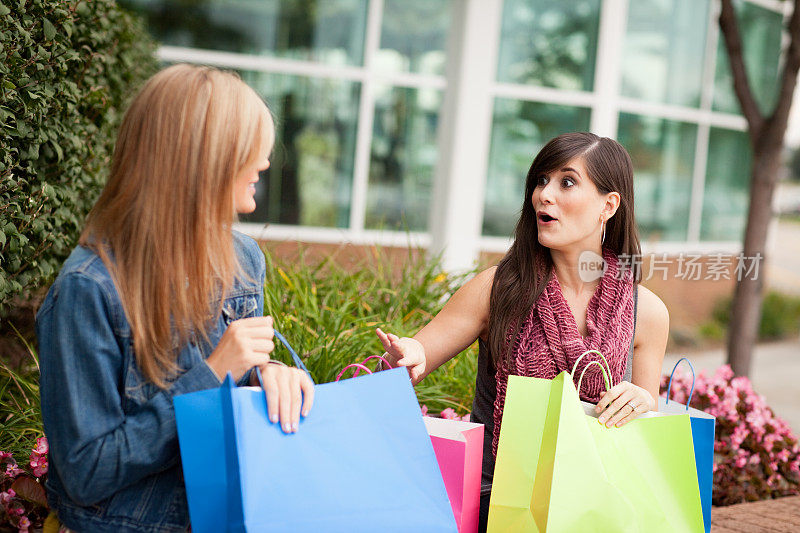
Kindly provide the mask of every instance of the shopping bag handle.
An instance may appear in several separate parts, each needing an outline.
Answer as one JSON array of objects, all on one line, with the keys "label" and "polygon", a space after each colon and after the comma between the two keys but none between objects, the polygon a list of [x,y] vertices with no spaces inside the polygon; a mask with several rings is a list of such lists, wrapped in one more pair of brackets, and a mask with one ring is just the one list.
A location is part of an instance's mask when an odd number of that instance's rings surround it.
[{"label": "shopping bag handle", "polygon": [[392,369],[393,367],[392,366],[386,358],[380,355],[373,355],[368,357],[360,363],[365,366],[367,362],[373,359],[378,359],[384,364],[385,364],[388,369]]},{"label": "shopping bag handle", "polygon": [[[607,383],[610,379],[613,387],[613,379],[612,374],[609,363],[605,357],[600,351],[592,349],[584,352],[575,362],[572,370],[571,375],[574,376],[578,365],[581,360],[588,354],[595,353],[600,356],[605,363],[605,367],[597,361],[593,361],[596,363],[605,371],[607,370]],[[590,363],[584,368],[587,368],[592,364]]]},{"label": "shopping bag handle", "polygon": [[366,368],[366,363],[373,359],[378,359],[390,369],[393,368],[386,358],[380,355],[372,355],[363,360],[361,363],[354,363],[347,366],[337,375],[336,380],[338,382],[347,369],[353,367],[357,369],[353,377],[357,377],[360,373],[361,370],[365,370],[367,373],[372,374],[373,372],[367,366]]},{"label": "shopping bag handle", "polygon": [[310,373],[304,364],[301,359],[292,347],[282,334],[273,328],[273,332],[275,337],[285,346],[290,353],[296,366],[306,372],[313,383],[314,383],[313,379]]},{"label": "shopping bag handle", "polygon": [[666,399],[665,403],[668,404],[670,396],[672,380],[673,380],[674,374],[678,366],[682,361],[686,361],[691,369],[692,375],[692,384],[686,405],[686,410],[688,411],[692,396],[695,385],[696,377],[695,371],[691,363],[688,358],[684,357],[677,361],[670,375],[670,378],[668,386]]},{"label": "shopping bag handle", "polygon": [[611,388],[609,384],[609,377],[606,372],[606,368],[598,361],[591,361],[585,366],[580,375],[577,387],[578,394],[580,394],[581,385],[584,375],[589,368],[593,365],[599,366],[603,375],[607,391]]},{"label": "shopping bag handle", "polygon": [[369,374],[373,373],[369,368],[364,365],[360,363],[352,363],[343,368],[337,376],[335,381],[338,382],[346,371],[351,368],[355,368],[357,369],[354,377],[358,376],[361,370],[365,371]]}]

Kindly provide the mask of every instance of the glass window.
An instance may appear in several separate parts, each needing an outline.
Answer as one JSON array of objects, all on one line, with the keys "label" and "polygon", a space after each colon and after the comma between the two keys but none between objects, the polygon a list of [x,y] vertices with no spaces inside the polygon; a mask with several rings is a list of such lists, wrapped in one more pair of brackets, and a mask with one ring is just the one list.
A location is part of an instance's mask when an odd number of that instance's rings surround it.
[{"label": "glass window", "polygon": [[511,236],[519,216],[523,198],[527,172],[536,154],[550,139],[562,133],[589,130],[590,110],[585,108],[498,98],[495,102],[493,123],[485,197],[483,227],[483,234],[489,236]]},{"label": "glass window", "polygon": [[621,91],[624,96],[650,101],[693,107],[699,107],[701,90],[709,7],[708,1],[692,0],[638,0],[629,4],[627,29],[622,60],[622,84]]},{"label": "glass window", "polygon": [[276,144],[272,154],[270,168],[262,173],[256,191],[257,210],[253,213],[240,218],[245,222],[266,222],[333,227],[349,227],[349,219],[360,85],[353,82],[254,72],[241,72],[242,78],[265,98],[276,120]]},{"label": "glass window", "polygon": [[709,149],[704,191],[701,230],[701,240],[716,241],[739,241],[743,238],[749,201],[749,192],[751,165],[751,151],[747,133],[717,128],[710,128]]},{"label": "glass window", "polygon": [[434,170],[438,154],[436,135],[443,92],[433,89],[418,89],[378,86],[376,96],[365,226],[372,229],[392,229],[414,231],[425,231],[428,227],[429,204]]},{"label": "glass window", "polygon": [[384,0],[380,48],[377,53],[377,69],[386,71],[410,72],[435,75],[443,75],[445,70],[446,49],[451,17],[451,0]]},{"label": "glass window", "polygon": [[498,81],[567,89],[592,91],[598,33],[600,0],[575,0],[568,2],[560,0],[506,0],[503,9],[501,37],[498,65]]},{"label": "glass window", "polygon": [[162,44],[261,55],[301,60],[312,60],[334,65],[361,65],[363,58],[367,5],[368,0],[195,0],[190,2],[177,0],[119,0],[121,5],[144,16],[149,30]]},{"label": "glass window", "polygon": [[679,241],[687,239],[688,224],[697,129],[697,125],[658,118],[621,113],[619,119],[618,140],[630,154],[634,168],[635,214],[641,238],[652,241]]},{"label": "glass window", "polygon": [[[749,3],[734,2],[743,43],[745,68],[749,76],[752,89],[762,112],[770,112],[777,98],[778,84],[778,74],[781,40],[781,31],[783,18],[781,14]],[[714,93],[713,110],[732,113],[740,113],[738,100],[733,89],[733,80],[723,38],[720,33],[717,54]]]}]

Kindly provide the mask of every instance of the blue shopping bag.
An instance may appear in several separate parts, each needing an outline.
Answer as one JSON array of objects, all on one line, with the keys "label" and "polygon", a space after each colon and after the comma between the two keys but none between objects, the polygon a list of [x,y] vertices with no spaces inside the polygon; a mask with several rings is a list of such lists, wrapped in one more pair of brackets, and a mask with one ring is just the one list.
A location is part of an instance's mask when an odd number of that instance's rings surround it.
[{"label": "blue shopping bag", "polygon": [[255,387],[236,387],[230,375],[221,388],[180,395],[174,399],[182,461],[193,531],[314,531],[458,531],[428,433],[405,367],[348,380],[316,386],[314,407],[308,418],[302,419],[297,433],[285,435],[278,424],[269,423],[264,391]]},{"label": "blue shopping bag", "polygon": [[[658,411],[671,414],[689,414],[691,426],[694,451],[705,529],[706,533],[711,531],[711,513],[713,478],[713,470],[715,431],[715,417],[700,410],[688,406],[691,401],[694,388],[695,375],[693,366],[687,358],[681,358],[675,365],[672,371],[667,391],[667,397],[658,397]],[[689,365],[692,372],[693,380],[686,406],[669,399],[673,375],[678,365],[685,360]]]}]

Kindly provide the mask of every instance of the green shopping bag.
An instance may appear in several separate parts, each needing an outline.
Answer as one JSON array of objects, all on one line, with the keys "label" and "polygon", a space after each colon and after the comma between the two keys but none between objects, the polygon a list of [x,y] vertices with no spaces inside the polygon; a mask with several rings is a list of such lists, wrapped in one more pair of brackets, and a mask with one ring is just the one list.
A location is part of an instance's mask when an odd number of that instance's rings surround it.
[{"label": "green shopping bag", "polygon": [[[514,376],[509,378],[495,468],[488,521],[488,532],[640,531],[645,532],[704,531],[702,511],[695,464],[689,415],[650,413],[619,428],[607,428],[599,423],[594,413],[594,406],[580,401],[571,374],[565,371],[552,380]],[[610,389],[606,371],[599,362],[592,362],[583,371],[594,365],[600,366]]]}]

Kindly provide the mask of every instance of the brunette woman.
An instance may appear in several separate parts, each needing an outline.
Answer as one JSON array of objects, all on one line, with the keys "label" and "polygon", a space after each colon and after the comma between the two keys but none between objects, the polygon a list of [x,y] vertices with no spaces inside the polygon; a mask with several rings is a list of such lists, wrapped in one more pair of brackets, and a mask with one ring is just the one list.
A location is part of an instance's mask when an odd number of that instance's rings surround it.
[{"label": "brunette woman", "polygon": [[[485,424],[481,517],[484,528],[507,383],[510,374],[552,379],[563,370],[571,371],[575,360],[588,349],[597,349],[607,357],[615,385],[607,393],[600,372],[587,372],[580,393],[582,399],[596,404],[600,421],[610,427],[622,425],[656,407],[661,367],[667,341],[669,317],[666,307],[656,295],[640,285],[640,245],[634,216],[633,171],[629,155],[618,142],[589,133],[568,133],[549,141],[535,158],[528,172],[521,212],[511,248],[498,265],[484,271],[460,288],[432,321],[410,339],[377,331],[392,363],[407,367],[415,384],[478,339],[479,357],[472,421]],[[579,363],[575,379],[585,366],[600,357],[590,354]]]}]

